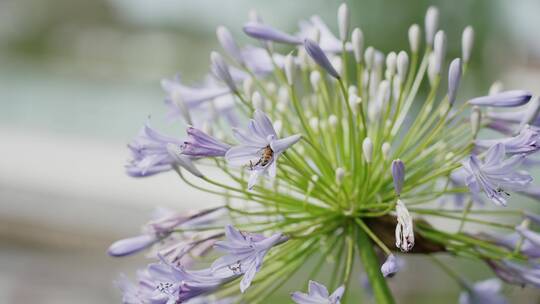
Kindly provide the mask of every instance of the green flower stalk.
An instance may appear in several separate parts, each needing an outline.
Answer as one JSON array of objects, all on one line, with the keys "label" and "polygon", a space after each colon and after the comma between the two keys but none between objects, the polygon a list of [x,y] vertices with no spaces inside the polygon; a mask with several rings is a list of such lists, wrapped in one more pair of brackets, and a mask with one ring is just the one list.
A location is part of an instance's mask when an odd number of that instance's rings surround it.
[{"label": "green flower stalk", "polygon": [[[409,30],[410,51],[401,50],[385,55],[373,47],[364,48],[364,34],[359,28],[349,31],[349,9],[344,3],[339,10],[339,40],[317,15],[303,23],[298,33],[293,35],[278,30],[256,18],[245,25],[244,31],[262,46],[240,47],[224,27],[218,28],[218,37],[229,58],[212,52],[212,69],[216,78],[192,89],[178,80],[167,82],[168,104],[181,106],[179,113],[189,112],[191,119],[186,142],[149,130],[129,145],[134,155],[127,170],[137,177],[174,170],[184,183],[197,190],[214,194],[221,207],[190,216],[170,215],[155,218],[141,236],[113,245],[113,256],[124,256],[152,246],[161,263],[139,272],[139,284],[124,289],[124,303],[181,303],[193,298],[209,297],[245,303],[261,303],[278,288],[289,288],[287,283],[300,269],[312,267],[304,281],[316,280],[325,284],[310,282],[308,293],[292,293],[295,303],[353,303],[349,295],[352,274],[363,269],[368,276],[377,303],[395,303],[385,277],[398,271],[398,259],[413,254],[432,256],[437,253],[486,262],[503,281],[540,287],[540,275],[530,270],[537,239],[521,232],[513,243],[494,233],[475,234],[469,224],[482,227],[480,231],[505,231],[511,234],[525,215],[515,200],[508,201],[509,209],[485,209],[479,203],[487,198],[499,205],[507,204],[509,192],[521,192],[535,196],[530,177],[521,166],[540,144],[540,130],[536,125],[539,117],[528,117],[524,125],[517,110],[513,116],[490,109],[487,116],[485,106],[516,107],[526,104],[532,96],[526,91],[511,91],[473,99],[461,98],[458,93],[459,83],[468,80],[460,58],[453,60],[449,68],[448,89],[442,80],[446,65],[446,35],[438,26],[438,9],[430,7],[426,16],[426,50],[420,51],[421,29],[415,24]],[[526,125],[522,137],[476,142],[481,127],[498,130],[504,135]],[[464,62],[469,62],[473,40],[472,27],[467,27],[463,37]],[[474,286],[459,274],[449,273],[472,296]],[[280,43],[288,46],[287,55],[276,53],[270,43]],[[333,271],[329,278],[318,275],[331,258]],[[455,226],[437,225],[440,218],[452,221]],[[216,170],[198,170],[195,165],[212,165]],[[421,86],[428,86],[427,96],[419,94]],[[451,206],[441,206],[441,200],[454,201]],[[207,118],[208,109],[213,109],[214,119]],[[358,256],[362,262],[362,268],[354,263]],[[227,254],[217,258],[219,251]]]}]

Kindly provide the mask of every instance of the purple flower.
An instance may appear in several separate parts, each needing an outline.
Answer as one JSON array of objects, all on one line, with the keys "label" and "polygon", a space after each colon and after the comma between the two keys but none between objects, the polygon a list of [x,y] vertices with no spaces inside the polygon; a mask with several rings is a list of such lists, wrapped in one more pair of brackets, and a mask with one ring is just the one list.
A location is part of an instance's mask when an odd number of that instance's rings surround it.
[{"label": "purple flower", "polygon": [[537,247],[537,248],[540,247],[540,235],[536,232],[529,230],[529,229],[522,226],[518,226],[515,228],[518,233],[527,240],[531,242],[531,244]]},{"label": "purple flower", "polygon": [[540,264],[534,262],[530,262],[525,264],[520,264],[513,262],[505,260],[498,261],[492,260],[487,260],[488,265],[490,266],[498,277],[507,283],[524,286],[527,285],[532,285],[537,288],[540,288]]},{"label": "purple flower", "polygon": [[299,292],[295,292],[291,294],[291,297],[294,302],[298,304],[339,304],[345,290],[344,286],[339,287],[330,295],[326,287],[318,282],[313,281],[309,281],[308,290],[307,294]]},{"label": "purple flower", "polygon": [[395,191],[398,196],[401,194],[402,187],[403,187],[405,172],[405,167],[403,163],[400,159],[399,159],[392,161],[392,172],[394,187]]},{"label": "purple flower", "polygon": [[454,103],[457,95],[457,90],[458,90],[462,72],[462,68],[461,59],[457,58],[451,62],[449,69],[448,80],[448,99],[451,105],[452,104]]},{"label": "purple flower", "polygon": [[229,149],[225,156],[228,163],[234,166],[243,166],[248,165],[251,171],[251,173],[248,184],[248,188],[252,189],[260,176],[265,173],[268,173],[270,177],[275,177],[278,158],[286,149],[300,140],[301,136],[299,134],[280,139],[277,139],[277,135],[272,123],[266,114],[260,110],[256,110],[254,114],[254,118],[250,121],[246,132],[237,129],[233,129],[234,134],[240,144]]},{"label": "purple flower", "polygon": [[239,231],[229,224],[225,229],[226,240],[217,242],[216,241],[215,248],[228,254],[220,257],[213,263],[211,268],[214,276],[224,278],[239,275],[244,275],[239,286],[242,293],[250,286],[253,279],[261,267],[266,253],[273,247],[286,241],[286,237],[279,232],[267,238],[259,234],[255,234]]},{"label": "purple flower", "polygon": [[463,164],[464,168],[469,174],[466,180],[467,185],[473,193],[477,193],[483,190],[487,197],[492,200],[495,204],[499,205],[506,206],[507,198],[510,194],[504,189],[516,189],[523,188],[532,181],[532,177],[526,173],[516,171],[516,168],[519,167],[525,156],[523,155],[514,155],[508,159],[504,159],[506,154],[504,145],[500,143],[491,147],[487,152],[483,163],[475,155],[471,155],[468,161]]},{"label": "purple flower", "polygon": [[238,91],[234,80],[228,65],[227,64],[220,54],[216,52],[211,52],[211,69],[214,75],[219,79],[225,83],[234,94]]},{"label": "purple flower", "polygon": [[506,91],[492,95],[474,98],[469,100],[469,104],[481,106],[504,107],[514,107],[523,105],[529,102],[532,96],[532,92],[521,90],[512,90],[510,91]]},{"label": "purple flower", "polygon": [[166,209],[158,209],[154,214],[151,221],[146,224],[143,229],[143,234],[133,237],[120,240],[112,244],[108,250],[108,254],[112,256],[119,257],[133,254],[138,252],[169,236],[175,228],[185,224],[195,225],[203,223],[209,220],[208,216],[222,208],[211,208],[191,215],[180,213]]},{"label": "purple flower", "polygon": [[392,254],[390,254],[382,265],[380,270],[384,277],[392,277],[402,268],[404,263],[403,261]]},{"label": "purple flower", "polygon": [[540,149],[540,129],[527,125],[525,125],[517,136],[512,137],[508,138],[498,139],[494,139],[476,140],[475,142],[476,146],[483,148],[488,148],[495,145],[499,143],[503,144],[505,148],[505,152],[508,154],[530,154],[536,152]]},{"label": "purple flower", "polygon": [[137,284],[133,284],[125,275],[121,275],[119,279],[115,281],[115,285],[122,291],[122,304],[143,304],[150,303],[150,299],[151,299],[155,290],[155,287],[147,271],[145,270],[139,270],[137,273]]},{"label": "purple flower", "polygon": [[306,50],[309,56],[320,66],[325,70],[332,76],[337,79],[340,79],[340,76],[333,66],[324,52],[318,44],[314,41],[310,39],[304,39],[304,45]]},{"label": "purple flower", "polygon": [[492,278],[481,282],[477,282],[467,290],[461,293],[459,299],[459,304],[504,304],[508,302],[500,293],[502,286],[501,281],[495,278]]},{"label": "purple flower", "polygon": [[270,41],[287,44],[300,44],[303,42],[298,38],[278,30],[270,26],[261,23],[255,22],[249,22],[243,26],[243,31],[249,36],[253,38],[266,41]]},{"label": "purple flower", "polygon": [[198,129],[191,127],[187,128],[188,139],[184,143],[182,147],[182,154],[191,156],[196,157],[213,157],[224,156],[230,148],[230,146],[222,142]]},{"label": "purple flower", "polygon": [[222,47],[226,52],[226,53],[234,59],[240,64],[244,64],[244,60],[241,53],[240,49],[236,43],[230,32],[227,28],[223,26],[219,26],[216,31],[217,38],[220,43]]},{"label": "purple flower", "polygon": [[[297,35],[302,41],[309,38],[313,38],[313,32],[317,31],[320,35],[319,40],[319,45],[325,52],[334,53],[338,53],[342,52],[342,41],[335,36],[324,22],[319,16],[315,15],[306,21],[300,21],[299,25],[300,27],[300,31]],[[352,51],[353,48],[351,43],[347,42],[346,45],[346,51]]]},{"label": "purple flower", "polygon": [[514,232],[510,234],[504,235],[498,235],[485,233],[481,233],[480,235],[492,242],[503,247],[507,248],[512,251],[516,250],[517,246],[521,243],[519,252],[524,255],[528,257],[533,259],[540,258],[540,246],[533,243],[527,239],[522,238],[520,234]]},{"label": "purple flower", "polygon": [[148,265],[149,283],[155,287],[149,302],[155,304],[169,304],[182,303],[188,300],[214,291],[233,278],[218,278],[212,275],[210,269],[195,270],[191,271],[169,263],[163,259],[158,263]]},{"label": "purple flower", "polygon": [[[178,146],[182,145],[182,141],[178,139],[160,134],[150,126],[148,121],[139,133],[128,145],[128,147],[132,153],[132,158],[126,167],[126,170],[129,175],[135,177],[142,177],[151,175],[166,171],[171,170],[173,165],[177,164],[177,159],[169,153],[167,146],[170,145]],[[183,164],[187,164],[191,162],[189,159],[185,159]]]}]

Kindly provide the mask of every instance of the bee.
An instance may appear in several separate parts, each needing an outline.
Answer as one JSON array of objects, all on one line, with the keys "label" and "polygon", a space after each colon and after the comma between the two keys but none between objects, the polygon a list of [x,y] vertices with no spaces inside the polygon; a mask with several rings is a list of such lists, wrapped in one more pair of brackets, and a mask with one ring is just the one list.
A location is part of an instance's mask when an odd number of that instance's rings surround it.
[{"label": "bee", "polygon": [[259,160],[255,163],[254,164],[251,160],[250,163],[250,169],[253,170],[255,166],[259,166],[264,167],[269,164],[273,157],[274,153],[269,144],[265,148],[261,149],[261,156]]}]

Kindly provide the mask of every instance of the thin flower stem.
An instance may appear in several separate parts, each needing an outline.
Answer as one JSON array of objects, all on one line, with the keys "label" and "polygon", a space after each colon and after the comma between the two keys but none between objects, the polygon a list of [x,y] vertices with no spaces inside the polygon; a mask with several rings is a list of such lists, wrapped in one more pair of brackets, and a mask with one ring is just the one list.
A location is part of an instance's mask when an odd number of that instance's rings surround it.
[{"label": "thin flower stem", "polygon": [[391,251],[384,243],[380,238],[376,236],[368,226],[359,218],[355,218],[355,221],[358,225],[364,232],[364,233],[368,235],[374,243],[384,251],[387,255],[391,255]]}]

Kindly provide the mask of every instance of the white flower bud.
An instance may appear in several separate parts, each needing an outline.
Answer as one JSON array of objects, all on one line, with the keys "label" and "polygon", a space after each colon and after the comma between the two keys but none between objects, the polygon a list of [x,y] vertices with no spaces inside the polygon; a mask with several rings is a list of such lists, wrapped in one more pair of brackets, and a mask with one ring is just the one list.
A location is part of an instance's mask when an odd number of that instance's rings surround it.
[{"label": "white flower bud", "polygon": [[356,93],[352,94],[349,94],[349,98],[348,102],[351,109],[354,114],[358,114],[361,106],[362,99],[356,95]]},{"label": "white flower bud", "polygon": [[434,65],[435,63],[434,69],[436,74],[440,75],[445,58],[446,52],[446,34],[442,30],[437,32],[434,39],[434,56],[435,54]]},{"label": "white flower bud", "polygon": [[276,84],[272,82],[268,82],[266,86],[267,93],[270,95],[275,94],[277,90]]},{"label": "white flower bud", "polygon": [[418,52],[420,47],[421,32],[420,27],[418,24],[414,24],[409,28],[408,33],[408,35],[411,52],[414,54]]},{"label": "white flower bud", "polygon": [[288,88],[284,86],[280,86],[279,90],[278,91],[278,103],[288,104],[289,100],[289,95]]},{"label": "white flower bud", "polygon": [[319,124],[319,119],[316,117],[311,117],[309,120],[309,124],[312,129],[314,130],[318,130]]},{"label": "white flower bud", "polygon": [[414,246],[414,238],[413,223],[412,218],[409,213],[405,205],[402,201],[398,199],[396,206],[397,222],[395,233],[396,243],[396,247],[400,249],[401,251],[406,252],[410,251]]},{"label": "white flower bud", "polygon": [[464,30],[462,36],[462,56],[465,63],[469,62],[474,42],[474,31],[472,27],[471,26],[467,26]]},{"label": "white flower bud", "polygon": [[435,60],[436,60],[434,52],[429,55],[428,62],[428,67],[427,72],[428,78],[430,85],[433,85],[435,80],[437,76],[436,65]]},{"label": "white flower bud", "polygon": [[339,167],[335,170],[335,176],[336,182],[339,186],[341,184],[345,176],[345,170],[343,168]]},{"label": "white flower bud", "polygon": [[245,78],[242,85],[244,93],[245,96],[247,97],[252,96],[252,95],[254,92],[254,83],[253,78],[249,77],[247,78]]},{"label": "white flower bud", "polygon": [[294,58],[292,54],[288,54],[285,58],[284,67],[285,73],[287,80],[288,84],[292,86],[294,82],[294,76],[296,67]]},{"label": "white flower bud", "polygon": [[478,133],[480,129],[481,119],[481,110],[479,106],[474,106],[472,109],[470,118],[472,131],[473,137],[476,138],[476,136]]},{"label": "white flower bud", "polygon": [[363,54],[363,50],[364,42],[363,33],[360,28],[355,28],[352,33],[352,42],[354,57],[356,62],[359,63],[362,61]]},{"label": "white flower bud", "polygon": [[400,51],[397,57],[397,71],[398,77],[402,85],[405,81],[407,76],[407,72],[409,63],[409,58],[406,52],[404,51]]},{"label": "white flower bud", "polygon": [[338,24],[340,40],[343,42],[347,41],[348,37],[349,26],[350,20],[349,10],[347,4],[343,3],[339,6],[338,11]]},{"label": "white flower bud", "polygon": [[396,72],[397,56],[395,52],[391,52],[387,55],[386,59],[386,63],[388,78],[390,78],[394,76]]},{"label": "white flower bud", "polygon": [[366,67],[369,71],[372,67],[374,62],[374,59],[375,51],[373,47],[369,46],[366,50],[364,54],[364,59],[366,66]]},{"label": "white flower bud", "polygon": [[385,160],[388,159],[391,148],[391,146],[388,142],[384,142],[381,147],[383,157]]},{"label": "white flower bud", "polygon": [[298,47],[298,51],[297,56],[300,67],[304,72],[309,66],[309,57],[304,47],[302,46],[303,47]]},{"label": "white flower bud", "polygon": [[341,76],[343,76],[343,65],[341,57],[337,56],[333,56],[330,60],[332,65],[335,69],[337,73]]},{"label": "white flower bud", "polygon": [[321,79],[321,75],[319,71],[315,70],[310,73],[310,79],[311,85],[314,91],[317,92],[319,91],[319,86]]},{"label": "white flower bud", "polygon": [[259,92],[255,91],[252,96],[252,104],[255,109],[265,110],[264,109],[264,102],[262,97]]},{"label": "white flower bud", "polygon": [[367,163],[371,163],[372,159],[373,151],[373,145],[372,140],[368,137],[366,137],[363,141],[362,145],[364,157]]},{"label": "white flower bud", "polygon": [[504,87],[502,82],[500,81],[496,81],[490,86],[488,95],[495,95],[503,91]]},{"label": "white flower bud", "polygon": [[335,128],[338,122],[338,118],[334,115],[333,114],[329,116],[328,120],[328,124],[329,124],[331,128]]},{"label": "white flower bud", "polygon": [[438,30],[439,16],[439,12],[437,8],[433,6],[432,6],[430,7],[429,7],[426,13],[425,20],[426,42],[429,47],[433,46],[435,32]]}]

